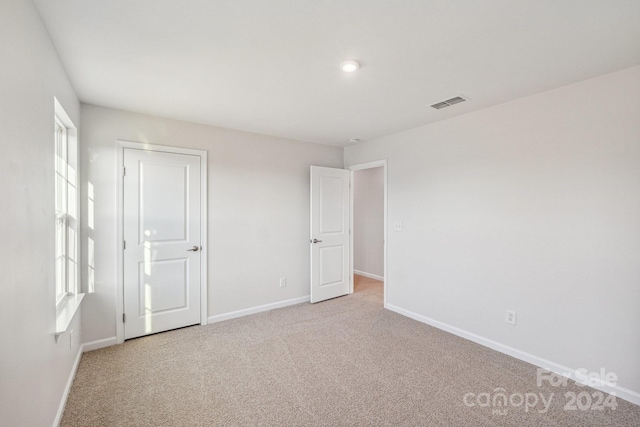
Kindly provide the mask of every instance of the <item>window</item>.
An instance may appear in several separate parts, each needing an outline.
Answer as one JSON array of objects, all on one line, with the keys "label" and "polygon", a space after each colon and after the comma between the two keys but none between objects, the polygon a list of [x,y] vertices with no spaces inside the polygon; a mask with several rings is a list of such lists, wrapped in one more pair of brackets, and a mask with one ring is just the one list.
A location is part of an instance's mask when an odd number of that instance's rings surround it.
[{"label": "window", "polygon": [[59,308],[68,296],[75,295],[78,291],[78,273],[79,261],[78,234],[79,227],[78,204],[77,147],[76,130],[61,106],[56,101],[55,128],[54,140],[55,144],[55,288],[56,304]]},{"label": "window", "polygon": [[54,98],[54,160],[55,224],[55,298],[56,309],[55,330],[56,343],[59,337],[67,332],[84,296],[79,291],[79,226],[80,222],[79,213],[79,191],[77,130],[57,99]]}]

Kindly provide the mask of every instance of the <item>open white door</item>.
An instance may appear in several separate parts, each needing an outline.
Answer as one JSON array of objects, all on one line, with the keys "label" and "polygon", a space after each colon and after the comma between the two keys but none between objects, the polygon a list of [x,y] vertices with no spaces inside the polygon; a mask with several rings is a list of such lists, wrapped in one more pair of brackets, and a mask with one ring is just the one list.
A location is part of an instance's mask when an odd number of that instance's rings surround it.
[{"label": "open white door", "polygon": [[125,244],[124,255],[124,313],[126,317],[124,328],[125,339],[136,337],[200,323],[201,319],[201,186],[200,156],[124,148],[125,175],[123,189],[124,219],[123,223]]},{"label": "open white door", "polygon": [[311,253],[311,280],[310,301],[314,303],[345,295],[350,292],[350,171],[325,167],[311,166],[311,233],[310,237]]}]

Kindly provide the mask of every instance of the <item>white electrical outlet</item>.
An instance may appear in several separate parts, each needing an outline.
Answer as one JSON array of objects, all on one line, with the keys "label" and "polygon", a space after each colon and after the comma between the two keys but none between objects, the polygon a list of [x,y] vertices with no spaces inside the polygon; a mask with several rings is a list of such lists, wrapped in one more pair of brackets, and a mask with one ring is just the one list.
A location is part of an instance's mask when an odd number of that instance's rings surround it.
[{"label": "white electrical outlet", "polygon": [[507,323],[515,326],[516,324],[516,311],[506,310],[505,322]]},{"label": "white electrical outlet", "polygon": [[286,287],[286,277],[281,277],[279,282],[279,286],[282,287]]},{"label": "white electrical outlet", "polygon": [[394,231],[399,232],[401,232],[403,229],[403,223],[400,221],[395,221],[394,224]]}]

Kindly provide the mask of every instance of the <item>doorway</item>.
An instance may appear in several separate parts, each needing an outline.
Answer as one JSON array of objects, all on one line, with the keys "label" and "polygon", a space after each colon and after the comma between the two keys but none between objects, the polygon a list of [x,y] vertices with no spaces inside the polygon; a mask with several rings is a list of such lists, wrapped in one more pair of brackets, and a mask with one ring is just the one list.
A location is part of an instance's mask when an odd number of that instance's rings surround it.
[{"label": "doorway", "polygon": [[382,287],[383,299],[383,304],[386,305],[387,286],[386,281],[386,218],[387,206],[386,171],[386,159],[352,166],[348,168],[351,172],[352,176],[351,196],[352,204],[351,236],[352,240],[352,292],[360,288]]}]

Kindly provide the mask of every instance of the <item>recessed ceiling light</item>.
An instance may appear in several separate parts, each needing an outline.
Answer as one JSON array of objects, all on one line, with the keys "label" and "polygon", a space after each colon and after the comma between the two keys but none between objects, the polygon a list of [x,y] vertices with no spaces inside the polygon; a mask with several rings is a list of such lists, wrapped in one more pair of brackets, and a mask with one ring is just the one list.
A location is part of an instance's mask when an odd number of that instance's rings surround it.
[{"label": "recessed ceiling light", "polygon": [[340,65],[341,69],[345,72],[353,72],[359,69],[360,65],[357,61],[353,60],[345,60],[347,61],[343,61]]}]

